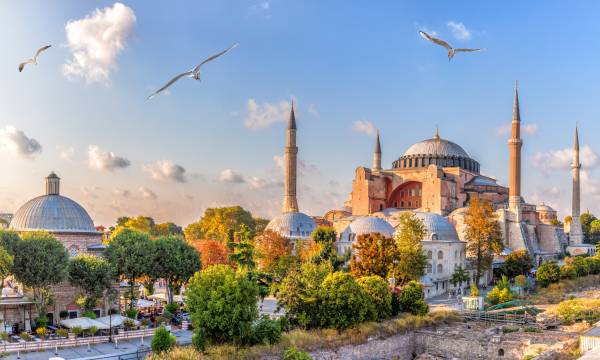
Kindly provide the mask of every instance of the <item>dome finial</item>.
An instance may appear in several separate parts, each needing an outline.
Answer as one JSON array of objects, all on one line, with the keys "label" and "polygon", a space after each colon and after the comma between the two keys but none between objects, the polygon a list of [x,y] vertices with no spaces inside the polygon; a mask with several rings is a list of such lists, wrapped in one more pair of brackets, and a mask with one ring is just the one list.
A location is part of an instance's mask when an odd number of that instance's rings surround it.
[{"label": "dome finial", "polygon": [[46,178],[46,195],[60,195],[60,178],[52,171]]},{"label": "dome finial", "polygon": [[434,137],[435,140],[440,140],[439,132],[439,128],[436,124],[436,127]]}]

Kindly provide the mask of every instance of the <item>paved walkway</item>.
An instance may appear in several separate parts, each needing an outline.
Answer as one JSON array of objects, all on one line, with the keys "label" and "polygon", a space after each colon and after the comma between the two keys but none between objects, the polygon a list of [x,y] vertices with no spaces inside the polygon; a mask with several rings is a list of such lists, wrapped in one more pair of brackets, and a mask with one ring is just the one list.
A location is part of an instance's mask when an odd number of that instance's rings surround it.
[{"label": "paved walkway", "polygon": [[[117,349],[114,343],[108,343],[92,345],[89,353],[87,346],[74,347],[59,349],[57,356],[54,351],[32,352],[33,353],[21,354],[19,358],[17,353],[12,353],[8,356],[3,358],[9,360],[47,360],[52,357],[60,357],[66,360],[90,360],[94,359],[111,360],[118,360],[120,355],[124,355],[134,353],[140,349],[148,349],[152,337],[145,337],[143,347],[140,339],[131,340],[118,343]],[[172,332],[177,338],[178,344],[191,344],[192,332],[184,330],[176,330]]]}]

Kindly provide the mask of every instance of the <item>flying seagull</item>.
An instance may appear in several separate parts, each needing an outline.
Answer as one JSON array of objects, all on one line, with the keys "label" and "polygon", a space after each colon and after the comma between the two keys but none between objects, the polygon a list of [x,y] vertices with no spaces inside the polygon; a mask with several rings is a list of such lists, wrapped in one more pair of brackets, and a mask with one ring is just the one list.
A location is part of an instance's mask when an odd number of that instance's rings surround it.
[{"label": "flying seagull", "polygon": [[179,74],[174,77],[168,82],[149,96],[148,96],[147,100],[153,97],[161,92],[165,90],[181,78],[186,76],[190,77],[195,80],[200,80],[200,69],[202,65],[215,59],[223,55],[232,49],[239,45],[235,43],[227,49],[209,57],[200,63],[193,69]]},{"label": "flying seagull", "polygon": [[445,41],[431,36],[423,31],[419,31],[419,34],[425,39],[443,47],[448,50],[448,56],[449,62],[453,58],[456,52],[472,52],[486,50],[481,48],[454,48]]},{"label": "flying seagull", "polygon": [[30,64],[38,65],[37,60],[38,56],[44,51],[51,47],[51,45],[47,45],[42,47],[37,50],[34,57],[25,61],[25,62],[19,64],[19,72],[22,72],[25,66],[25,65]]}]

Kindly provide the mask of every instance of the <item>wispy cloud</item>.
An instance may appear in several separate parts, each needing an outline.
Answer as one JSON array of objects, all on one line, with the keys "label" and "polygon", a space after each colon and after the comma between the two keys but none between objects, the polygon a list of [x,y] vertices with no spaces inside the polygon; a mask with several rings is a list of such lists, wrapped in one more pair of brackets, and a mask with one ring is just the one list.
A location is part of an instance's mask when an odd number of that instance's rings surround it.
[{"label": "wispy cloud", "polygon": [[182,166],[177,164],[170,160],[159,160],[153,163],[143,165],[143,170],[150,174],[153,179],[158,181],[165,182],[176,182],[181,183],[186,182],[186,169]]},{"label": "wispy cloud", "polygon": [[73,158],[75,150],[73,147],[66,147],[60,146],[58,147],[59,151],[59,157],[64,160],[70,162],[74,159]]},{"label": "wispy cloud", "polygon": [[96,82],[108,83],[111,72],[117,68],[116,59],[118,54],[124,49],[136,23],[136,16],[131,8],[117,2],[111,7],[96,10],[82,19],[68,21],[65,27],[68,48],[71,50],[72,56],[63,66],[63,73],[68,77],[80,77],[85,79],[87,83]]},{"label": "wispy cloud", "polygon": [[83,194],[88,197],[93,198],[97,198],[99,197],[98,193],[101,189],[100,187],[96,186],[92,186],[90,187],[86,186],[82,186],[80,189]]},{"label": "wispy cloud", "polygon": [[237,172],[232,169],[228,168],[223,170],[219,173],[218,180],[223,183],[236,184],[240,184],[245,182],[245,178],[241,174]]},{"label": "wispy cloud", "polygon": [[143,198],[152,199],[157,199],[157,196],[155,192],[154,192],[150,189],[146,187],[143,186],[138,189],[140,193]]},{"label": "wispy cloud", "polygon": [[308,113],[309,113],[315,116],[315,117],[319,117],[320,115],[318,110],[315,104],[310,104],[308,108]]},{"label": "wispy cloud", "polygon": [[129,190],[125,189],[115,189],[113,192],[114,195],[119,197],[128,198],[130,197],[131,193]]},{"label": "wispy cloud", "polygon": [[[528,135],[533,135],[537,133],[538,131],[538,127],[536,123],[529,123],[521,126],[521,132]],[[504,136],[511,133],[511,129],[512,129],[510,124],[500,127],[496,128],[496,136]]]},{"label": "wispy cloud", "polygon": [[105,151],[101,150],[98,146],[94,145],[89,145],[88,150],[88,164],[91,169],[106,171],[114,171],[115,169],[126,168],[130,166],[130,161],[124,157],[118,156],[112,151]]},{"label": "wispy cloud", "polygon": [[[539,152],[534,154],[531,159],[533,166],[544,172],[551,170],[568,170],[571,166],[573,155],[572,148],[564,148],[566,149],[555,150],[551,150],[544,152]],[[583,168],[588,169],[595,168],[598,164],[598,156],[591,147],[585,145],[580,148],[580,159]]]},{"label": "wispy cloud", "polygon": [[28,159],[33,159],[36,154],[41,153],[42,147],[40,143],[36,139],[26,136],[23,131],[11,126],[7,126],[0,130],[0,145],[8,150],[15,155]]},{"label": "wispy cloud", "polygon": [[262,0],[263,1],[257,1],[251,5],[248,9],[249,14],[252,15],[260,15],[268,19],[272,18],[271,17],[271,13],[270,10],[271,6],[270,2]]},{"label": "wispy cloud", "polygon": [[253,176],[248,179],[248,181],[249,187],[254,190],[263,189],[267,189],[283,187],[283,181],[280,179],[266,179]]},{"label": "wispy cloud", "polygon": [[[320,171],[316,165],[308,162],[302,159],[298,159],[297,164],[300,174],[312,175],[316,175],[320,174]],[[283,170],[284,168],[284,157],[280,155],[274,155],[273,159],[277,167]]]},{"label": "wispy cloud", "polygon": [[352,129],[353,131],[366,134],[370,136],[375,136],[377,131],[376,127],[370,121],[364,120],[359,120],[354,122]]},{"label": "wispy cloud", "polygon": [[266,102],[261,105],[257,103],[254,99],[249,99],[247,102],[247,114],[245,120],[245,124],[246,128],[253,129],[263,128],[278,122],[284,122],[288,119],[291,107],[291,102],[282,100],[277,103],[272,103]]},{"label": "wispy cloud", "polygon": [[453,35],[456,39],[463,40],[468,40],[472,37],[472,33],[462,22],[448,21],[447,26],[451,31]]}]

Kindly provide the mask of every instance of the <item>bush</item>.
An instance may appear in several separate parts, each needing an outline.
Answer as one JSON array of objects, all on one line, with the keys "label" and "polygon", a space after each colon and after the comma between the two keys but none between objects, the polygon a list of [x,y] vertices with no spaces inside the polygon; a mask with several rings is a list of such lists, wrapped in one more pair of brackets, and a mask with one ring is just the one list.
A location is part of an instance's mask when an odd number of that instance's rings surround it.
[{"label": "bush", "polygon": [[66,329],[61,328],[56,330],[56,334],[60,337],[65,338],[67,338],[68,334],[68,330]]},{"label": "bush", "polygon": [[49,323],[49,319],[45,316],[42,316],[37,318],[36,317],[35,322],[36,326],[41,327],[47,327]]},{"label": "bush", "polygon": [[66,310],[61,310],[59,313],[60,320],[61,319],[67,319],[65,318],[69,317],[69,312]]},{"label": "bush", "polygon": [[38,336],[43,339],[45,339],[48,334],[48,329],[45,327],[38,327],[35,331]]},{"label": "bush", "polygon": [[556,262],[550,261],[545,261],[540,265],[536,274],[536,280],[539,285],[543,287],[546,287],[552,283],[559,282],[560,278],[560,269]]},{"label": "bush", "polygon": [[86,311],[82,313],[82,317],[87,317],[91,319],[96,319],[97,317],[96,313],[95,313],[92,311]]},{"label": "bush", "polygon": [[527,280],[525,276],[523,275],[519,275],[515,277],[514,280],[515,285],[523,289],[524,288],[525,288],[527,284]]},{"label": "bush", "polygon": [[306,352],[299,350],[295,347],[294,346],[284,351],[284,352],[281,357],[282,360],[313,360],[313,358]]},{"label": "bush", "polygon": [[190,313],[194,327],[203,329],[207,341],[224,342],[232,341],[239,342],[251,334],[252,325],[258,316],[257,302],[258,294],[258,287],[255,282],[250,280],[246,273],[236,272],[230,267],[225,265],[214,265],[196,273],[190,282],[187,293],[187,306]]},{"label": "bush", "polygon": [[507,256],[501,270],[507,277],[512,278],[518,275],[526,274],[534,267],[534,263],[533,259],[530,255],[526,249],[514,251]]},{"label": "bush", "polygon": [[422,286],[418,282],[414,281],[410,281],[407,285],[403,287],[400,296],[400,303],[402,312],[406,312],[415,315],[426,315],[429,311],[428,305],[425,301]]},{"label": "bush", "polygon": [[129,309],[125,311],[126,317],[130,318],[135,319],[137,318],[138,312],[136,309]]},{"label": "bush", "polygon": [[29,341],[31,340],[31,336],[26,332],[21,332],[20,335],[19,335],[22,340]]},{"label": "bush", "polygon": [[83,332],[83,329],[81,327],[77,326],[71,329],[71,332],[76,336],[77,336]]},{"label": "bush", "polygon": [[400,294],[394,292],[392,293],[391,304],[391,315],[394,317],[401,313],[402,309],[401,308],[400,298]]},{"label": "bush", "polygon": [[201,353],[195,349],[191,347],[175,347],[167,352],[160,354],[152,354],[145,358],[145,360],[195,360],[204,359]]},{"label": "bush", "polygon": [[268,345],[273,345],[277,343],[281,340],[282,332],[281,326],[279,321],[270,319],[268,316],[264,315],[253,324],[250,337],[249,336],[247,341],[249,345],[261,344]]},{"label": "bush", "polygon": [[170,303],[166,305],[165,310],[168,311],[173,314],[177,312],[180,308],[179,304],[175,303]]},{"label": "bush", "polygon": [[200,328],[195,328],[193,332],[192,339],[192,345],[196,350],[200,351],[204,351],[206,347],[207,343],[207,339],[206,332],[204,329]]},{"label": "bush", "polygon": [[506,275],[502,275],[500,280],[497,284],[496,287],[501,290],[506,289],[510,289],[510,282],[507,276]]},{"label": "bush", "polygon": [[131,319],[126,319],[123,321],[123,325],[126,330],[130,330],[134,328],[135,326],[135,322]]},{"label": "bush", "polygon": [[512,300],[512,295],[509,289],[505,288],[500,289],[498,286],[494,288],[487,294],[487,300],[490,305],[496,305],[498,304],[507,302]]},{"label": "bush", "polygon": [[470,287],[470,295],[473,297],[478,297],[479,295],[479,291],[477,285],[474,283],[472,283]]},{"label": "bush", "polygon": [[10,335],[6,332],[0,332],[0,339],[4,341],[8,341],[10,337]]},{"label": "bush", "polygon": [[157,329],[153,338],[151,344],[152,351],[156,354],[160,354],[164,352],[168,351],[175,346],[176,342],[176,338],[162,326]]},{"label": "bush", "polygon": [[556,307],[549,310],[552,313],[556,314],[565,323],[569,324],[577,321],[584,320],[593,323],[600,320],[600,299],[578,298],[560,302]]},{"label": "bush", "polygon": [[321,313],[320,325],[324,327],[332,327],[340,330],[354,325],[364,321],[370,305],[367,295],[362,288],[356,281],[353,276],[348,273],[335,272],[328,275],[323,282],[319,293]]},{"label": "bush", "polygon": [[385,280],[379,276],[373,275],[375,276],[370,276],[359,278],[358,282],[359,284],[365,292],[368,298],[370,306],[369,312],[367,314],[367,319],[374,321],[382,320],[391,317],[392,313],[392,294]]},{"label": "bush", "polygon": [[577,277],[577,272],[573,266],[571,265],[564,265],[560,267],[560,278],[563,279],[573,279]]}]

